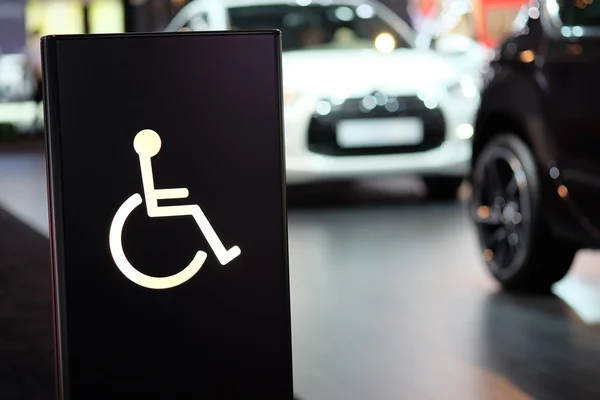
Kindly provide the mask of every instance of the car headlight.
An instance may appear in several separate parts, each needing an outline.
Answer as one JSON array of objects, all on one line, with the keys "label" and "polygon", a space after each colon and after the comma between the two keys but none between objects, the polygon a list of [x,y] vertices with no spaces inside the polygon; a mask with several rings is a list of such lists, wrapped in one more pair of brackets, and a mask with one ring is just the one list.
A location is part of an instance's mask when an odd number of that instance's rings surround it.
[{"label": "car headlight", "polygon": [[448,93],[453,96],[459,96],[467,98],[475,98],[479,92],[477,87],[473,79],[467,76],[462,76],[458,81],[453,83],[447,87]]},{"label": "car headlight", "polygon": [[445,94],[445,88],[438,84],[425,87],[418,91],[417,96],[424,103],[427,108],[432,109],[438,107],[440,101]]}]

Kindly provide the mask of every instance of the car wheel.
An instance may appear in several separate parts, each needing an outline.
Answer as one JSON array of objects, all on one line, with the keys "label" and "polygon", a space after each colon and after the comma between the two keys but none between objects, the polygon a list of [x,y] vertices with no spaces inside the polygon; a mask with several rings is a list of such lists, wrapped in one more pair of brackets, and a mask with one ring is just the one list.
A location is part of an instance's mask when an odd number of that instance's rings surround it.
[{"label": "car wheel", "polygon": [[462,183],[464,179],[457,177],[435,177],[424,177],[423,179],[427,189],[428,197],[435,199],[456,199],[458,189]]},{"label": "car wheel", "polygon": [[478,232],[483,257],[489,270],[505,289],[528,292],[548,291],[552,284],[564,277],[571,265],[577,249],[575,245],[559,240],[551,234],[544,220],[544,216],[540,214],[542,195],[539,176],[534,156],[526,144],[517,136],[510,134],[504,134],[496,137],[488,143],[477,157],[472,176],[472,187],[471,214]]}]

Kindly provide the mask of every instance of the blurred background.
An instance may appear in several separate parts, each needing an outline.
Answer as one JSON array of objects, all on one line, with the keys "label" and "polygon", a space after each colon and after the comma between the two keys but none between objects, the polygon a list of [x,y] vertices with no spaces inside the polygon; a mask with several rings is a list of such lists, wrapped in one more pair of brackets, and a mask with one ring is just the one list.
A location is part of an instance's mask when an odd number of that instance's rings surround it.
[{"label": "blurred background", "polygon": [[[0,0],[0,399],[53,399],[54,384],[43,109],[39,39],[49,34],[268,29],[283,31],[283,79],[288,190],[295,391],[304,400],[395,399],[597,399],[600,395],[600,277],[597,234],[594,200],[598,194],[598,167],[593,150],[597,140],[595,113],[600,87],[593,67],[600,57],[594,18],[566,23],[571,5],[584,15],[595,7],[594,0],[537,1],[515,0]],[[570,91],[555,80],[572,79],[587,72],[586,81],[567,81],[586,92],[583,103],[577,93],[557,104]],[[568,219],[587,233],[585,237],[561,225]],[[553,121],[568,128],[551,134]],[[564,70],[577,63],[583,64],[581,72]],[[581,139],[555,139],[582,132]],[[574,149],[567,156],[555,149]]]}]

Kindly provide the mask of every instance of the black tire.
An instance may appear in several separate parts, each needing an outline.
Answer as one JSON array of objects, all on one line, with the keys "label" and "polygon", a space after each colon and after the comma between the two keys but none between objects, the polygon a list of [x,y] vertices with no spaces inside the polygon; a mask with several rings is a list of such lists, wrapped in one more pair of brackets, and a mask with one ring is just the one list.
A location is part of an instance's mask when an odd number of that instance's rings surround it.
[{"label": "black tire", "polygon": [[455,177],[429,176],[431,177],[424,177],[423,180],[427,188],[428,197],[434,199],[456,199],[458,189],[463,182],[463,178]]},{"label": "black tire", "polygon": [[490,272],[505,290],[525,292],[548,292],[553,284],[564,277],[569,270],[578,246],[555,238],[548,228],[542,213],[542,195],[540,177],[534,155],[523,140],[513,134],[507,133],[496,136],[487,143],[476,159],[472,175],[472,185],[471,216],[477,228],[483,257]]}]

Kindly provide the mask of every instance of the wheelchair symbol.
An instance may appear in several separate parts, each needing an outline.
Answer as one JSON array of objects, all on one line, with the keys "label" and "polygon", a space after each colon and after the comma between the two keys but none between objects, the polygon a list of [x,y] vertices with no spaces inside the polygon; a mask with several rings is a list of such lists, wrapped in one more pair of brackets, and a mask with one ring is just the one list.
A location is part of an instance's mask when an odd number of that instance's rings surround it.
[{"label": "wheelchair symbol", "polygon": [[[195,220],[221,265],[225,265],[241,254],[240,248],[236,246],[226,250],[201,208],[197,205],[159,206],[157,200],[188,198],[189,190],[185,188],[167,189],[155,189],[151,159],[161,150],[161,138],[155,131],[147,129],[139,132],[135,137],[133,145],[135,150],[139,157],[140,167],[147,213],[150,218],[185,216],[192,216]],[[110,250],[116,265],[125,276],[133,282],[141,286],[152,289],[168,289],[182,284],[194,276],[203,265],[207,257],[207,253],[203,251],[198,251],[190,263],[182,270],[174,275],[163,277],[156,277],[147,275],[139,271],[131,265],[124,253],[122,243],[122,231],[127,218],[142,202],[142,196],[136,192],[122,204],[116,213],[111,224],[109,236]]]}]

